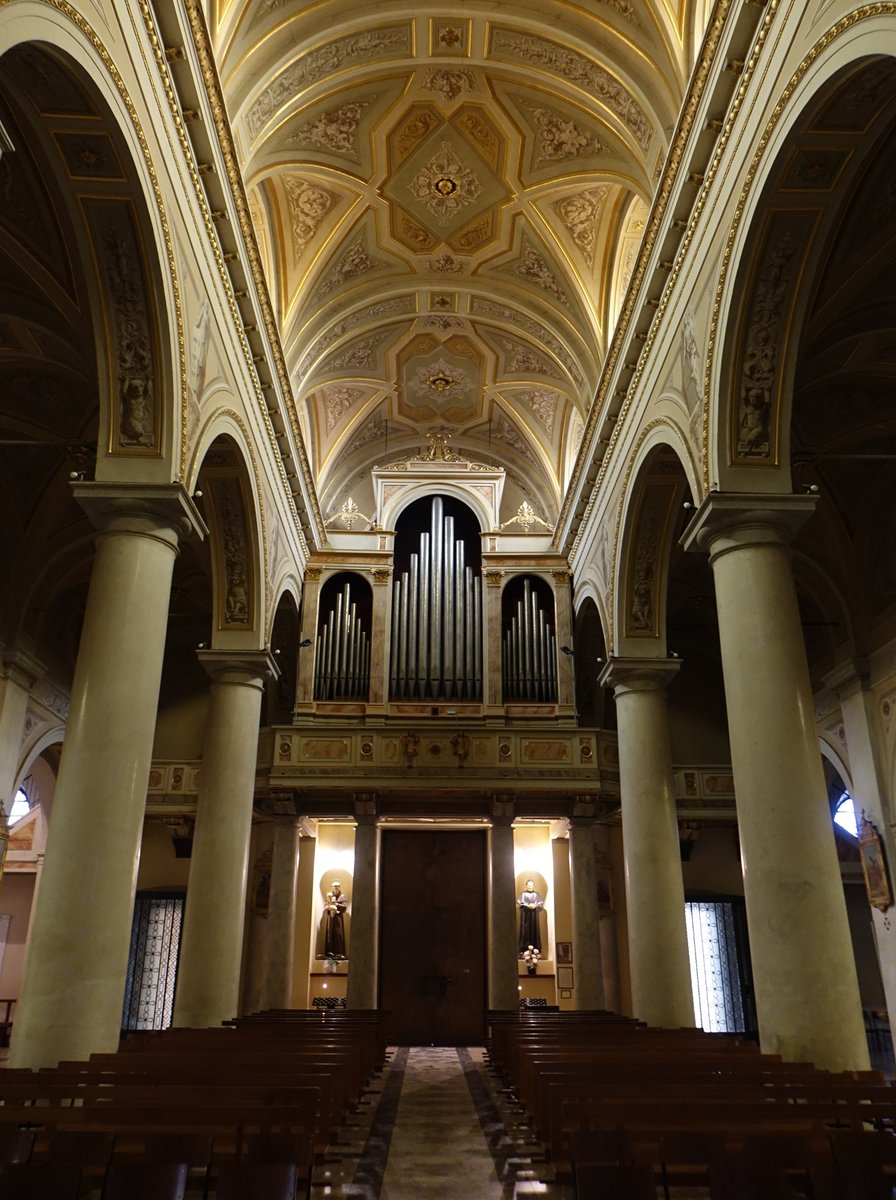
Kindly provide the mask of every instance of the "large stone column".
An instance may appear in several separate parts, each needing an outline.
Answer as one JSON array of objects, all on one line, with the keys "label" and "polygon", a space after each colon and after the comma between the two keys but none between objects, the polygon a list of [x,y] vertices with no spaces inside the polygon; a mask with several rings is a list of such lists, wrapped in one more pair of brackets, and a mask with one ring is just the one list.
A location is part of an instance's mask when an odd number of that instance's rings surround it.
[{"label": "large stone column", "polygon": [[245,904],[261,703],[266,679],[276,674],[276,664],[267,651],[209,650],[198,654],[213,681],[205,734],[196,821],[181,948],[173,1024],[196,1028],[214,1026],[237,1015],[245,913]]},{"label": "large stone column", "polygon": [[30,653],[20,647],[4,652],[0,669],[0,798],[8,816],[15,798],[13,792],[19,766],[22,738],[30,689],[44,673],[44,668]]},{"label": "large stone column", "polygon": [[73,491],[100,530],[88,596],[44,868],[30,935],[28,961],[13,1034],[11,1064],[37,1068],[118,1048],[136,880],[166,632],[171,578],[180,535],[205,529],[190,499],[178,485],[120,487],[81,482]]},{"label": "large stone column", "polygon": [[679,668],[678,660],[613,658],[604,669],[600,682],[613,685],[616,702],[632,1004],[634,1016],[653,1025],[672,1027],[694,1026],[683,889],[666,701],[666,687]]},{"label": "large stone column", "polygon": [[619,973],[617,951],[616,920],[612,904],[612,875],[610,830],[606,825],[596,824],[593,830],[596,854],[596,865],[598,876],[598,908],[602,979],[603,983],[603,1002],[606,1009],[616,1012],[620,1011]]},{"label": "large stone column", "polygon": [[593,820],[592,816],[574,816],[569,821],[569,843],[574,976],[573,1005],[576,1010],[594,1010],[604,1008],[604,996]]},{"label": "large stone column", "polygon": [[299,843],[299,829],[295,819],[284,819],[277,822],[274,834],[270,892],[267,919],[267,935],[261,993],[261,1009],[293,1007],[293,962],[296,916],[296,885]]},{"label": "large stone column", "polygon": [[488,881],[488,1005],[490,1010],[517,1011],[519,1004],[517,909],[515,887],[513,820],[513,803],[509,800],[494,801],[488,843],[489,864]]},{"label": "large stone column", "polygon": [[820,1067],[839,1070],[868,1068],[868,1054],[850,936],[815,727],[813,699],[788,548],[790,538],[815,507],[812,496],[713,495],[702,504],[685,534],[686,547],[708,550],[714,575],[751,951],[762,1049],[792,1059],[813,1061]]},{"label": "large stone column", "polygon": [[[870,670],[867,660],[851,660],[836,668],[825,677],[825,683],[839,699],[848,752],[851,777],[851,792],[858,815],[863,812],[879,833],[887,861],[891,866],[896,860],[896,845],[889,817],[886,761],[882,733],[877,724],[877,704],[868,686]],[[869,905],[882,980],[891,1026],[896,1025],[896,931],[888,913]]]},{"label": "large stone column", "polygon": [[349,963],[346,996],[346,1008],[357,1010],[375,1009],[378,1005],[378,969],[377,950],[380,837],[374,799],[360,799],[356,797],[356,824],[353,871],[353,891],[351,899],[351,926],[350,941],[347,948]]}]

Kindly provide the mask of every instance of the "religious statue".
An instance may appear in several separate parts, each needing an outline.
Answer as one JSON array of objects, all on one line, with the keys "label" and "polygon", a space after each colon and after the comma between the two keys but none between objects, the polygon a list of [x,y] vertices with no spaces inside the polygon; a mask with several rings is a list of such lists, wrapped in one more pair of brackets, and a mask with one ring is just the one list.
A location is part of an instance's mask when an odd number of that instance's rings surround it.
[{"label": "religious statue", "polygon": [[517,902],[520,910],[520,926],[518,947],[519,957],[523,958],[528,950],[541,951],[541,943],[539,921],[539,912],[543,909],[544,905],[542,898],[536,890],[534,881],[529,878]]},{"label": "religious statue", "polygon": [[327,891],[325,907],[326,923],[324,952],[326,957],[341,958],[346,957],[346,948],[344,922],[344,915],[347,909],[347,901],[342,891],[340,882],[334,879],[331,890]]}]

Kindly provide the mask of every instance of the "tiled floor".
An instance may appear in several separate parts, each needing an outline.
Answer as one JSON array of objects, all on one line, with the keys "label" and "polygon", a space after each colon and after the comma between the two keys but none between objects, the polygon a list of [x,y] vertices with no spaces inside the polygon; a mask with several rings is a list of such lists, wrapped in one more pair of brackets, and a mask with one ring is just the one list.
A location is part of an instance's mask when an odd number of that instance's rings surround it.
[{"label": "tiled floor", "polygon": [[524,1200],[531,1196],[549,1200],[571,1200],[572,1190],[552,1181],[550,1168],[520,1115],[484,1063],[482,1048],[414,1047],[391,1050],[388,1065],[355,1118],[341,1133],[325,1162],[315,1169],[312,1198],[349,1197],[358,1200]]}]

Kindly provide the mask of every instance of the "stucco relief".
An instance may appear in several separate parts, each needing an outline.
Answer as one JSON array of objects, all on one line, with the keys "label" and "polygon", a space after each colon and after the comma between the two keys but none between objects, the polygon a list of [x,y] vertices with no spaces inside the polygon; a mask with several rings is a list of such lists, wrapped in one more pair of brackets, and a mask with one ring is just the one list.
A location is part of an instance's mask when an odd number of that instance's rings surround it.
[{"label": "stucco relief", "polygon": [[365,306],[331,326],[315,340],[300,362],[298,370],[299,377],[303,377],[308,371],[312,363],[331,346],[349,332],[362,325],[378,321],[386,317],[414,312],[416,305],[415,297],[407,295]]},{"label": "stucco relief", "polygon": [[451,102],[462,94],[474,91],[475,81],[472,72],[465,70],[442,68],[438,68],[427,71],[422,84],[422,89],[438,94],[445,102]]},{"label": "stucco relief", "polygon": [[528,240],[524,239],[519,257],[513,262],[498,269],[504,273],[511,274],[540,289],[565,306],[569,304],[568,296],[544,257]]},{"label": "stucco relief", "polygon": [[286,146],[300,148],[316,146],[357,163],[361,161],[357,145],[357,137],[363,114],[378,97],[371,95],[363,100],[350,102],[330,109],[299,126],[285,141]]},{"label": "stucco relief", "polygon": [[328,434],[334,429],[344,415],[364,397],[363,389],[342,385],[330,385],[322,389],[322,393],[326,415],[326,426]]},{"label": "stucco relief", "polygon": [[310,183],[295,176],[290,175],[285,177],[284,184],[290,216],[294,264],[298,263],[304,250],[315,234],[324,218],[338,200],[335,193],[318,185]]},{"label": "stucco relief", "polygon": [[589,266],[593,266],[594,258],[596,229],[610,190],[609,185],[598,185],[557,201],[552,206],[570,235],[574,243],[584,256]]},{"label": "stucco relief", "polygon": [[574,84],[604,103],[625,125],[643,150],[649,147],[653,132],[646,114],[622,83],[597,63],[574,50],[547,39],[497,27],[491,34],[490,55],[533,64],[552,74],[556,74]]},{"label": "stucco relief", "polygon": [[504,370],[506,374],[528,375],[537,374],[559,379],[563,378],[556,367],[543,355],[515,339],[503,334],[492,334],[493,339],[502,352]]},{"label": "stucco relief", "polygon": [[795,263],[796,248],[789,233],[786,229],[778,238],[772,240],[766,251],[763,265],[749,310],[749,317],[744,344],[737,412],[737,432],[736,451],[739,458],[765,458],[771,453],[772,395],[777,362],[782,317]]},{"label": "stucco relief", "polygon": [[583,376],[572,356],[558,339],[545,326],[530,315],[519,310],[487,299],[477,297],[472,300],[471,312],[475,315],[487,316],[504,321],[528,332],[550,352],[555,358],[561,362],[575,382],[580,385],[583,381]]},{"label": "stucco relief", "polygon": [[585,156],[591,157],[605,153],[607,148],[597,135],[554,109],[521,99],[517,101],[528,116],[536,132],[536,147],[532,166],[537,167],[548,163],[561,162]]},{"label": "stucco relief", "polygon": [[460,160],[447,141],[443,141],[438,151],[417,173],[409,185],[410,194],[425,207],[433,219],[440,225],[446,226],[465,208],[474,202],[482,194],[482,184],[468,165]]},{"label": "stucco relief", "polygon": [[287,103],[303,90],[346,65],[409,54],[411,46],[411,28],[409,24],[402,24],[335,39],[300,56],[263,90],[247,114],[246,121],[250,136],[254,138],[281,106]]},{"label": "stucco relief", "polygon": [[333,266],[324,276],[315,293],[315,298],[320,299],[324,298],[337,288],[369,272],[383,268],[387,264],[368,253],[365,236],[362,232],[345,250],[336,260]]}]

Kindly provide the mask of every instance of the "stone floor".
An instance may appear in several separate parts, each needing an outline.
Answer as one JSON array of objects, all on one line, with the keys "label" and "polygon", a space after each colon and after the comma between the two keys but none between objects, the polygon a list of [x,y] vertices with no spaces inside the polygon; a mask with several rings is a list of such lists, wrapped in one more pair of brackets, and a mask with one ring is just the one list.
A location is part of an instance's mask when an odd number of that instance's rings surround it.
[{"label": "stone floor", "polygon": [[311,1198],[349,1197],[360,1200],[512,1200],[542,1197],[546,1200],[572,1200],[572,1188],[553,1182],[551,1169],[518,1110],[484,1062],[482,1048],[415,1047],[391,1049],[388,1064],[361,1107],[315,1170]]}]

